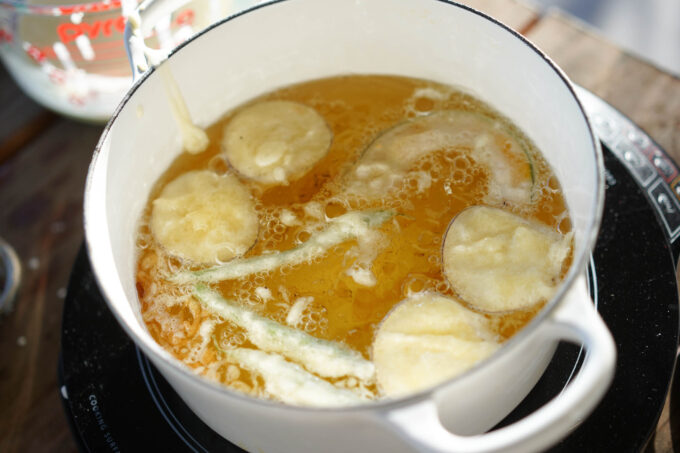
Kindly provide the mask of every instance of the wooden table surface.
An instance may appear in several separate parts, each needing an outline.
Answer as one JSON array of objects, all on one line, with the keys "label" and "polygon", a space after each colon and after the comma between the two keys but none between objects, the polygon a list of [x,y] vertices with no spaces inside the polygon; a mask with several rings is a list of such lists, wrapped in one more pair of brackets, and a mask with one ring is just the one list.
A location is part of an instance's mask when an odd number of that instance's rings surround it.
[{"label": "wooden table surface", "polygon": [[[23,95],[4,69],[0,68],[0,185],[0,235],[15,247],[24,269],[23,285],[12,313],[0,319],[0,452],[77,452],[59,398],[56,372],[60,343],[61,315],[70,269],[83,238],[82,219],[83,188],[88,162],[103,127],[75,122],[45,110]],[[544,50],[574,81],[595,93],[630,117],[659,143],[676,161],[680,163],[680,80],[620,50],[570,18],[554,10],[541,15],[536,10],[515,0],[467,0],[470,5],[488,13],[522,33]],[[678,383],[674,383],[654,436],[646,450],[662,453],[680,451],[680,428],[678,421]]]}]

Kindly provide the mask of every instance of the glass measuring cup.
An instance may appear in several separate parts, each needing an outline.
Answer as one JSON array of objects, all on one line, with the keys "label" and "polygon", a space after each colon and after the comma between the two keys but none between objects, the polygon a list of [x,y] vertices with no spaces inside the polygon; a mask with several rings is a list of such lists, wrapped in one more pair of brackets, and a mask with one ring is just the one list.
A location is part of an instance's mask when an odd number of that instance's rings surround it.
[{"label": "glass measuring cup", "polygon": [[[123,13],[124,3],[128,1],[132,8],[136,7],[137,0],[103,0],[86,3],[62,4],[63,0],[0,0],[0,57],[17,84],[30,96],[45,107],[74,118],[97,122],[106,122],[133,81],[123,42],[125,19]],[[146,38],[150,45],[168,51],[208,25],[253,3],[241,0],[195,0],[176,9],[156,22]]]}]

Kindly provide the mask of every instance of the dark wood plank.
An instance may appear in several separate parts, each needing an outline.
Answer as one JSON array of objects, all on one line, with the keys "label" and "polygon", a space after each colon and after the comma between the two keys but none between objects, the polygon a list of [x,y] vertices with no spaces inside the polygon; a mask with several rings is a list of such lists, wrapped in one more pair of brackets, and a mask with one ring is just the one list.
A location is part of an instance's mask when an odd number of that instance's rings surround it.
[{"label": "dark wood plank", "polygon": [[23,284],[13,312],[0,321],[0,452],[52,451],[69,452],[76,451],[59,399],[56,371],[60,335],[63,300],[71,266],[83,238],[82,223],[82,205],[84,182],[89,161],[102,127],[89,126],[63,119],[58,119],[11,159],[0,165],[0,204],[3,208],[0,218],[0,235],[16,248],[24,270]]},{"label": "dark wood plank", "polygon": [[6,160],[37,136],[53,122],[58,116],[40,106],[21,91],[3,65],[0,67],[0,115],[0,163]]}]

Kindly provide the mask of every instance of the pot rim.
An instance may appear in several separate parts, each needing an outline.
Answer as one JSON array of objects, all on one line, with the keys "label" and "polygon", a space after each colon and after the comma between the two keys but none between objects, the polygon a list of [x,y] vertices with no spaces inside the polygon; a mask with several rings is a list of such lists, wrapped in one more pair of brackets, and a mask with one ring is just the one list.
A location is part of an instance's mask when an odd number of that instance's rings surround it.
[{"label": "pot rim", "polygon": [[[158,351],[166,351],[152,340],[140,337],[124,321],[103,289],[100,278],[95,269],[92,251],[93,246],[87,233],[88,227],[87,200],[91,191],[94,170],[102,154],[102,148],[116,119],[137,90],[157,68],[152,66],[133,84],[115,110],[105,127],[93,153],[86,180],[84,203],[84,224],[87,253],[93,268],[97,283],[106,302],[121,326],[145,355],[162,361],[183,377],[205,388],[246,403],[259,405],[274,410],[282,409],[295,411],[319,413],[362,413],[377,411],[387,411],[414,404],[423,400],[430,399],[434,394],[499,359],[501,355],[514,348],[535,331],[552,313],[562,301],[574,282],[585,270],[598,235],[604,208],[604,163],[600,143],[594,132],[592,125],[578,96],[571,81],[552,59],[521,34],[494,18],[474,8],[449,0],[420,0],[424,1],[435,1],[465,10],[491,22],[500,27],[525,45],[545,62],[561,80],[575,101],[587,126],[593,147],[596,171],[595,177],[597,188],[594,207],[583,242],[584,248],[580,254],[575,256],[568,272],[555,295],[530,322],[508,340],[490,357],[480,362],[460,375],[455,376],[427,389],[400,398],[371,401],[365,404],[337,407],[320,407],[298,406],[250,396],[230,389],[224,385],[211,381],[196,374],[188,367],[168,353],[168,360]],[[295,0],[273,0],[238,12],[210,25],[173,49],[159,66],[166,63],[173,55],[206,33],[238,17],[258,9]],[[138,8],[142,10],[155,0],[146,0]]]}]

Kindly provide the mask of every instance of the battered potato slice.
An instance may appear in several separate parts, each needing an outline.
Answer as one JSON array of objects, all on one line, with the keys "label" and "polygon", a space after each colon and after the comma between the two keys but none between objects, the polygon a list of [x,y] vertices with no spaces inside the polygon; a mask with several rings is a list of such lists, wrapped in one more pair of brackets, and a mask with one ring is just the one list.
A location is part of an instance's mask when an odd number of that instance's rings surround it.
[{"label": "battered potato slice", "polygon": [[509,202],[521,204],[531,202],[531,191],[533,183],[533,166],[529,155],[524,148],[502,124],[477,113],[460,110],[446,110],[417,118],[392,128],[376,139],[367,149],[349,177],[348,192],[361,194],[367,191],[370,196],[379,197],[398,187],[408,171],[418,159],[432,152],[454,148],[459,148],[469,152],[475,161],[486,168],[489,176],[489,183],[487,201],[491,203]]},{"label": "battered potato slice", "polygon": [[460,297],[471,305],[488,312],[505,312],[529,307],[551,298],[560,284],[563,265],[570,252],[572,234],[561,235],[536,222],[531,222],[511,213],[496,208],[476,206],[462,211],[450,224],[443,243],[443,260],[444,274]]},{"label": "battered potato slice", "polygon": [[150,225],[153,234],[160,244],[172,254],[198,263],[213,264],[222,261],[226,261],[243,254],[254,244],[257,238],[259,221],[250,193],[234,174],[219,175],[207,170],[187,172],[167,184],[157,199],[153,201]]},{"label": "battered potato slice", "polygon": [[224,131],[223,148],[227,158],[233,167],[243,176],[268,184],[287,184],[309,171],[327,152],[330,146],[332,134],[323,117],[313,109],[302,104],[288,101],[267,101],[252,105],[239,112],[228,124]]},{"label": "battered potato slice", "polygon": [[450,378],[462,373],[490,355],[500,347],[497,337],[490,329],[486,318],[466,308],[457,301],[434,293],[425,292],[413,295],[398,304],[385,318],[379,328],[373,344],[373,360],[375,365],[377,382],[384,396],[397,397],[428,388]]}]

